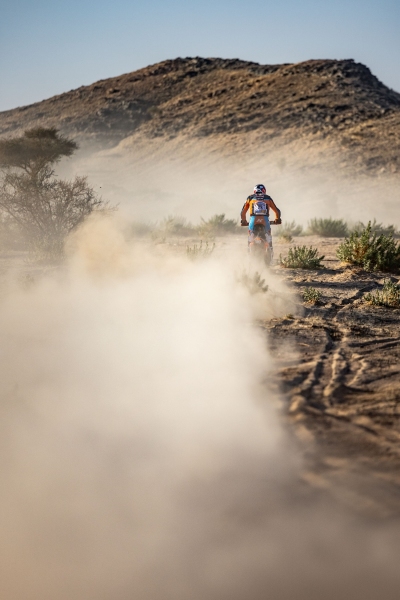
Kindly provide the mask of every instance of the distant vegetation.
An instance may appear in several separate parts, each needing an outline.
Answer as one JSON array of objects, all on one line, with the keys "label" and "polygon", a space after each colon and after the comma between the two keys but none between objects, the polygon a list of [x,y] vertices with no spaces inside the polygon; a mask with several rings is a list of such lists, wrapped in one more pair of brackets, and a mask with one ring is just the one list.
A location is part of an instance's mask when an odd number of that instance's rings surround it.
[{"label": "distant vegetation", "polygon": [[37,128],[25,131],[22,136],[0,140],[0,168],[2,172],[0,182],[0,215],[3,226],[7,225],[8,231],[20,236],[31,251],[44,258],[60,258],[63,254],[65,238],[94,210],[104,209],[106,205],[88,184],[85,177],[77,177],[72,181],[61,180],[55,177],[54,167],[62,158],[71,156],[77,148],[77,143],[63,136],[54,128]]},{"label": "distant vegetation", "polygon": [[330,218],[314,218],[309,221],[308,228],[309,233],[320,236],[325,237],[343,237],[347,236],[349,232],[348,225],[341,219],[337,220]]},{"label": "distant vegetation", "polygon": [[389,307],[394,308],[400,308],[400,285],[387,279],[384,283],[382,290],[378,290],[374,292],[365,294],[363,298],[364,302],[368,303],[372,305]]},{"label": "distant vegetation", "polygon": [[[361,232],[366,229],[367,225],[360,221],[354,224],[346,223],[343,219],[321,218],[314,218],[309,221],[308,226],[307,233],[314,235],[318,235],[322,237],[346,237],[354,232]],[[372,233],[382,234],[387,235],[400,236],[400,233],[396,226],[392,225],[385,225],[377,222],[375,218],[371,225],[371,229]],[[301,235],[298,233],[292,233],[292,235]]]},{"label": "distant vegetation", "polygon": [[211,239],[229,234],[237,233],[240,229],[236,220],[226,218],[224,214],[217,214],[206,220],[202,218],[199,225],[194,225],[184,217],[177,215],[170,215],[157,224],[153,224],[137,222],[132,223],[130,230],[131,234],[135,237],[139,237],[149,234],[154,238],[160,239],[165,239],[169,237],[195,237]]},{"label": "distant vegetation", "polygon": [[185,237],[193,235],[195,233],[195,229],[185,218],[178,216],[168,216],[162,220],[157,230],[162,233],[166,236],[185,236]]},{"label": "distant vegetation", "polygon": [[360,267],[368,271],[394,271],[400,268],[400,244],[395,241],[392,235],[378,234],[373,232],[371,222],[361,231],[354,231],[339,247],[337,251],[337,255],[339,259],[346,263]]},{"label": "distant vegetation", "polygon": [[295,223],[295,220],[290,222],[286,222],[279,228],[277,233],[278,237],[287,242],[291,242],[294,236],[298,236],[302,234],[303,228],[302,226]]},{"label": "distant vegetation", "polygon": [[201,219],[201,223],[198,228],[198,232],[200,236],[213,237],[234,233],[238,232],[238,225],[236,219],[227,219],[224,214],[217,214],[207,220]]},{"label": "distant vegetation", "polygon": [[[379,235],[386,235],[399,236],[400,234],[397,228],[393,225],[386,225],[386,226],[381,223],[378,223],[375,218],[371,225],[371,229],[372,233],[375,233]],[[356,231],[361,232],[366,229],[367,225],[366,225],[360,221],[355,225],[353,226],[352,231]]]},{"label": "distant vegetation", "polygon": [[288,255],[285,259],[280,256],[280,265],[285,268],[317,269],[321,267],[321,262],[324,258],[324,256],[319,254],[317,248],[302,246],[295,246],[289,249]]}]

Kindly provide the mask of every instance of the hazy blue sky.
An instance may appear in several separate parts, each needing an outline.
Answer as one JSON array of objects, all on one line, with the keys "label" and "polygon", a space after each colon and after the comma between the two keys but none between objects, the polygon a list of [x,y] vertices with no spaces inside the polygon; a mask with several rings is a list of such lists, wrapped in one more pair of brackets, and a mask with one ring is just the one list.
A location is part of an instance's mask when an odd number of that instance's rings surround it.
[{"label": "hazy blue sky", "polygon": [[165,59],[183,56],[235,57],[265,63],[296,62],[313,58],[352,58],[365,64],[388,86],[400,91],[400,0],[274,0],[203,0],[199,3],[188,0],[108,0],[0,0],[0,110],[26,105],[97,80],[131,71]]}]

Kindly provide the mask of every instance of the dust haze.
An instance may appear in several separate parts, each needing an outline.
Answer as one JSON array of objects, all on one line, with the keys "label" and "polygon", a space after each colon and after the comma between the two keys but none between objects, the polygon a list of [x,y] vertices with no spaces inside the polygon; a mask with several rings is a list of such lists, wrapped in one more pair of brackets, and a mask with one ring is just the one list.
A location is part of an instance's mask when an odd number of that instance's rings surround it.
[{"label": "dust haze", "polygon": [[374,176],[353,174],[354,170],[345,155],[342,162],[337,147],[325,142],[311,144],[307,137],[281,146],[277,140],[262,144],[249,133],[247,149],[242,136],[227,136],[197,139],[182,135],[172,139],[160,138],[151,139],[135,135],[126,138],[114,148],[97,152],[86,148],[75,162],[64,164],[67,173],[86,174],[99,192],[119,206],[120,211],[130,220],[155,222],[169,215],[180,215],[196,223],[217,213],[225,213],[228,218],[239,218],[241,207],[256,183],[263,183],[282,212],[284,220],[295,221],[305,226],[311,218],[330,217],[354,223],[376,219],[380,222],[400,226],[398,204],[400,200],[398,176],[394,173],[384,171]]},{"label": "dust haze", "polygon": [[[398,523],[375,523],[348,514],[317,494],[310,494],[299,481],[304,459],[292,433],[285,429],[281,416],[282,398],[270,383],[275,365],[264,336],[254,322],[255,310],[277,315],[288,309],[284,300],[270,304],[269,294],[252,301],[235,278],[234,262],[222,254],[195,264],[177,253],[164,254],[141,244],[128,242],[115,219],[92,219],[68,242],[69,265],[26,286],[13,282],[3,286],[0,319],[2,350],[1,487],[2,491],[0,596],[9,600],[214,599],[231,599],[398,598]],[[284,296],[284,289],[271,278],[271,297]]]}]

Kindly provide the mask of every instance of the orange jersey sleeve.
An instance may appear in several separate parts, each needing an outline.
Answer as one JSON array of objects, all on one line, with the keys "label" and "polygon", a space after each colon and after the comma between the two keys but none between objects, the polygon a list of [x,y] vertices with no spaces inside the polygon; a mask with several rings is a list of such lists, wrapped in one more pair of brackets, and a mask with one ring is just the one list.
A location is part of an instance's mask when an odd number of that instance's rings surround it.
[{"label": "orange jersey sleeve", "polygon": [[250,197],[248,197],[244,205],[243,206],[241,213],[241,219],[242,221],[246,221],[246,215],[249,209],[250,205]]},{"label": "orange jersey sleeve", "polygon": [[267,200],[267,203],[269,207],[275,214],[276,219],[280,219],[281,215],[281,211],[277,208],[273,200],[271,198]]}]

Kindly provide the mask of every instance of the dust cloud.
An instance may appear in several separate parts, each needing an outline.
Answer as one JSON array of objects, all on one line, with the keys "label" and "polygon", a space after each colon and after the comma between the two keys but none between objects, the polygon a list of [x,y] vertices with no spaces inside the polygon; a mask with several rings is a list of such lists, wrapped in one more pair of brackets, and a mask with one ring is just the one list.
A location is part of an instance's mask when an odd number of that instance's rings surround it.
[{"label": "dust cloud", "polygon": [[378,222],[400,226],[398,206],[400,200],[398,174],[384,173],[373,176],[361,175],[349,161],[338,149],[322,142],[312,144],[306,139],[300,139],[283,146],[276,141],[260,142],[248,134],[247,142],[242,136],[226,136],[196,139],[180,135],[172,139],[157,138],[151,139],[134,135],[125,139],[112,149],[94,152],[87,149],[76,157],[76,161],[63,166],[72,174],[87,175],[100,193],[119,206],[120,211],[129,219],[153,223],[169,215],[181,215],[197,224],[200,216],[207,218],[217,213],[225,213],[227,217],[239,219],[240,211],[246,198],[252,191],[255,184],[264,183],[268,192],[282,211],[284,221],[295,221],[305,226],[311,218],[330,217],[355,223],[361,220],[365,223],[376,218]]},{"label": "dust cloud", "polygon": [[2,297],[0,315],[2,361],[0,434],[2,509],[0,519],[0,596],[9,600],[242,599],[389,599],[398,597],[398,532],[396,528],[362,522],[312,496],[298,483],[303,459],[296,444],[281,422],[280,399],[268,383],[275,368],[264,337],[254,324],[248,297],[222,259],[193,263],[178,255],[165,257],[142,246],[128,244],[120,230],[109,221],[95,220],[79,231],[69,246],[69,267],[37,281],[27,289],[12,286]]}]

